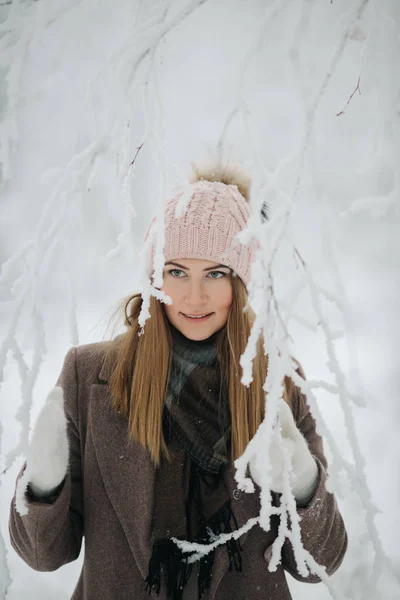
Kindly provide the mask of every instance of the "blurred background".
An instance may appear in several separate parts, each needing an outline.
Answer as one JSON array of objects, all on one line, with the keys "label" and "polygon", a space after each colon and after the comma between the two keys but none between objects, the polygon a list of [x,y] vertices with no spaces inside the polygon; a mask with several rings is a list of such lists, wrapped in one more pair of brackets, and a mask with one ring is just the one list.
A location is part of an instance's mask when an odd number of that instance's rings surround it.
[{"label": "blurred background", "polygon": [[[165,1],[121,0],[116,4],[101,0],[0,0],[0,320],[0,414],[1,454],[0,501],[0,567],[2,595],[9,600],[70,598],[80,573],[81,559],[53,573],[35,573],[9,547],[7,519],[16,476],[23,462],[29,429],[57,378],[69,346],[110,338],[123,323],[112,316],[124,296],[139,290],[140,251],[147,225],[175,184],[190,176],[192,163],[213,157],[240,163],[253,179],[252,205],[256,209],[266,200],[275,219],[287,205],[291,214],[274,263],[275,292],[293,340],[292,349],[310,380],[334,382],[332,363],[339,365],[348,389],[365,401],[362,408],[319,388],[315,392],[326,426],[346,458],[353,462],[355,447],[363,458],[357,477],[366,487],[337,476],[333,483],[349,534],[349,547],[344,563],[332,579],[344,598],[370,600],[399,598],[400,553],[395,533],[400,530],[399,363],[395,345],[400,334],[399,306],[400,86],[400,4],[395,0],[169,0]],[[294,598],[329,599],[325,585],[306,586],[288,578]],[[295,246],[306,266],[307,282],[292,254]],[[347,430],[344,406],[350,411],[356,432]],[[315,289],[319,292],[321,314],[315,312]],[[366,505],[379,510],[371,522]],[[322,313],[329,328],[317,327]],[[273,229],[268,231],[272,248],[276,242]]]}]

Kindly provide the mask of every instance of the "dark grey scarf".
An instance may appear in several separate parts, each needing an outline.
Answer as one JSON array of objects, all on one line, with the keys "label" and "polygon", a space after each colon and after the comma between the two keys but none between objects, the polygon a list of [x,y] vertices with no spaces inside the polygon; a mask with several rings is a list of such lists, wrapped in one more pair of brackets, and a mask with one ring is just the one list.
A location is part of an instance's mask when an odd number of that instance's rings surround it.
[{"label": "dark grey scarf", "polygon": [[[173,537],[201,543],[209,543],[211,534],[229,533],[236,523],[222,475],[230,457],[230,415],[227,391],[221,377],[216,351],[216,342],[222,330],[203,341],[191,341],[171,325],[172,344],[173,350],[171,372],[164,408],[163,429],[165,438],[173,457],[172,462],[162,459],[156,475],[153,516],[153,548],[145,588],[159,593],[163,579],[169,599],[181,600],[192,571],[192,565],[188,563],[188,554],[183,554],[169,538]],[[215,553],[211,553],[200,560],[198,583],[198,599],[209,588]],[[226,545],[231,569],[241,570],[240,544],[232,539]]]}]

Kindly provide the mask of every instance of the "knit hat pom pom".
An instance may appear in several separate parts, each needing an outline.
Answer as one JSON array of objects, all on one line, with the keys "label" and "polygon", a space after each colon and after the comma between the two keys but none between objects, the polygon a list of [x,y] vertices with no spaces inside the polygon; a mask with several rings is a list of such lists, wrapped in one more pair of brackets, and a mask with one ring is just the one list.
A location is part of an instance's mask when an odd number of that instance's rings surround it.
[{"label": "knit hat pom pom", "polygon": [[192,162],[191,164],[194,174],[190,180],[190,183],[194,183],[203,180],[213,182],[220,182],[229,185],[235,185],[243,197],[248,201],[250,192],[251,179],[239,165],[223,165],[219,164],[211,165],[205,165],[199,166]]}]

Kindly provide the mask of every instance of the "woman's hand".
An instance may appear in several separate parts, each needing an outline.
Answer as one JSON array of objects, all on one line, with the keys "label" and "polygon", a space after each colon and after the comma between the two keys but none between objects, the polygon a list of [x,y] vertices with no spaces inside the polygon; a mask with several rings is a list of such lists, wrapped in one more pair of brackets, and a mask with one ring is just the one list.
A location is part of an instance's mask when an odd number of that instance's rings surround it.
[{"label": "woman's hand", "polygon": [[[308,447],[307,442],[297,427],[291,410],[287,403],[282,400],[279,406],[279,415],[282,437],[282,442],[278,444],[275,434],[271,442],[269,455],[271,484],[271,488],[274,492],[283,493],[283,449],[283,444],[289,452],[294,476],[294,481],[292,485],[292,491],[297,502],[300,503],[306,503],[311,497],[315,489],[318,478],[318,466]],[[256,461],[256,457],[253,457],[249,464],[252,479],[261,487],[261,482],[260,469],[264,470],[268,466],[263,456]]]},{"label": "woman's hand", "polygon": [[29,477],[30,487],[34,495],[40,497],[51,495],[65,477],[68,469],[69,449],[67,431],[67,422],[64,409],[63,389],[57,386],[50,391],[44,406],[39,414],[33,430],[27,462],[27,470],[29,470]]}]

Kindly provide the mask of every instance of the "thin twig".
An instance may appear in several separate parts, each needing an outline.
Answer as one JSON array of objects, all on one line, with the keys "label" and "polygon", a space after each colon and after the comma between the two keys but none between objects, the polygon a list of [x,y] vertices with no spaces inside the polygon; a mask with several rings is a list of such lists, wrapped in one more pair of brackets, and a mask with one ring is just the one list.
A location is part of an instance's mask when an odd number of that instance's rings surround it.
[{"label": "thin twig", "polygon": [[280,322],[285,335],[285,339],[293,342],[293,338],[289,333],[283,318],[282,317],[278,302],[276,297],[271,269],[269,269],[269,276],[270,284],[269,288],[273,301],[277,317]]},{"label": "thin twig", "polygon": [[134,163],[139,152],[143,146],[144,145],[144,141],[137,149],[135,155],[133,159],[129,165],[129,166],[133,166]]},{"label": "thin twig", "polygon": [[[4,6],[13,4],[13,0],[6,0],[5,2],[2,2],[1,1],[0,6]],[[37,0],[31,0],[34,2],[39,1]]]},{"label": "thin twig", "polygon": [[306,267],[306,264],[304,260],[300,254],[297,248],[295,247],[293,247],[293,250],[294,252],[297,256],[301,262],[304,268]]},{"label": "thin twig", "polygon": [[347,102],[344,107],[336,116],[341,116],[339,115],[345,114],[346,107],[348,106],[357,90],[358,90],[359,94],[360,95],[361,95],[360,84],[360,77],[362,76],[359,76],[356,88],[354,90],[350,96]]}]

